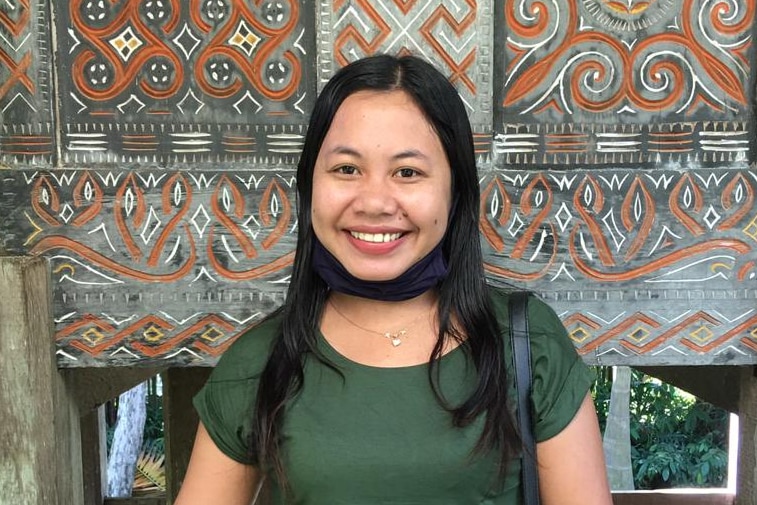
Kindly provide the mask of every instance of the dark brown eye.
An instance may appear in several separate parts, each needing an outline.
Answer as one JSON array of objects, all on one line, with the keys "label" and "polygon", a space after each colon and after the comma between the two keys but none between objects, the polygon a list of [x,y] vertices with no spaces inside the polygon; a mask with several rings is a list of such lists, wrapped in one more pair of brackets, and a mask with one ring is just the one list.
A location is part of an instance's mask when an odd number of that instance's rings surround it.
[{"label": "dark brown eye", "polygon": [[402,178],[408,178],[413,177],[419,173],[414,169],[410,168],[402,168],[397,171],[397,175]]},{"label": "dark brown eye", "polygon": [[344,165],[336,168],[336,171],[341,174],[348,175],[352,175],[356,173],[357,171],[356,167],[349,165]]}]

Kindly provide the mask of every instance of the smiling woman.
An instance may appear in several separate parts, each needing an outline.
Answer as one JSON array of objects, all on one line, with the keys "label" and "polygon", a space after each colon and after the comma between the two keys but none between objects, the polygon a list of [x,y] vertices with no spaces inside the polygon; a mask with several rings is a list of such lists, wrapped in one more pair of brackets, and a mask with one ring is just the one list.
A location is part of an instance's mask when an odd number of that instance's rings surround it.
[{"label": "smiling woman", "polygon": [[[453,86],[433,66],[417,58],[382,55],[359,60],[339,71],[327,84],[315,104],[298,169],[298,244],[287,298],[283,308],[237,339],[224,355],[195,402],[201,420],[190,465],[176,505],[218,504],[249,505],[262,480],[269,479],[274,504],[471,504],[512,505],[521,504],[520,441],[513,415],[512,359],[507,292],[486,286],[478,232],[479,190],[471,131],[463,104]],[[532,366],[532,403],[542,501],[547,505],[610,505],[595,412],[588,391],[593,376],[577,355],[556,314],[533,296],[528,311]]]},{"label": "smiling woman", "polygon": [[338,109],[318,155],[313,176],[312,226],[316,235],[325,248],[354,276],[368,281],[384,281],[394,279],[437,248],[447,228],[447,219],[451,206],[451,171],[441,142],[422,112],[405,91],[361,91],[349,96]]}]

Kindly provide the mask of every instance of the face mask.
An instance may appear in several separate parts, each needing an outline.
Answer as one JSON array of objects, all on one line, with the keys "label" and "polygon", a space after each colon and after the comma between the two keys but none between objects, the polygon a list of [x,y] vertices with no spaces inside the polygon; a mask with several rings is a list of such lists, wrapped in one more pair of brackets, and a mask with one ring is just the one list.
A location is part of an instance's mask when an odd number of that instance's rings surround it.
[{"label": "face mask", "polygon": [[322,245],[318,239],[314,237],[313,267],[318,274],[331,289],[338,292],[359,297],[384,301],[402,301],[416,297],[430,289],[446,277],[449,269],[442,252],[442,241],[424,257],[397,278],[386,281],[367,281],[357,278],[350,274],[334,256]]}]

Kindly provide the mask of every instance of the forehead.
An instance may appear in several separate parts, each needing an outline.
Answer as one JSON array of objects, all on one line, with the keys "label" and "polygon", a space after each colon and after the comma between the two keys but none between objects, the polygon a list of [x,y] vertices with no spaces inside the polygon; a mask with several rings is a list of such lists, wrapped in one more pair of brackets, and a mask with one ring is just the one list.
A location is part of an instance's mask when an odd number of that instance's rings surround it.
[{"label": "forehead", "polygon": [[392,144],[398,144],[418,142],[427,142],[441,148],[441,141],[435,129],[417,103],[407,92],[399,90],[385,91],[376,91],[364,90],[352,94],[345,98],[337,110],[324,139],[324,146],[336,142],[359,142],[367,139],[384,140]]}]

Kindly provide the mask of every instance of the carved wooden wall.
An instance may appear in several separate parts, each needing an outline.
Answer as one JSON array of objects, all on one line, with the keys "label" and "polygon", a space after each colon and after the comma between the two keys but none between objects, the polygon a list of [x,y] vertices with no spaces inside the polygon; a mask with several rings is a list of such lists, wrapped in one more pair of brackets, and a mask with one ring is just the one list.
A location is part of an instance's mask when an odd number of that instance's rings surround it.
[{"label": "carved wooden wall", "polygon": [[481,238],[491,280],[526,286],[542,294],[555,307],[587,362],[642,364],[757,364],[757,237],[754,43],[756,0],[551,0],[372,0],[271,1],[255,0],[4,0],[0,7],[0,253],[46,255],[52,264],[59,367],[147,364],[211,365],[239,332],[283,301],[296,235],[294,172],[310,109],[321,85],[344,63],[374,52],[413,52],[434,61],[457,86],[474,126],[482,193]]}]

